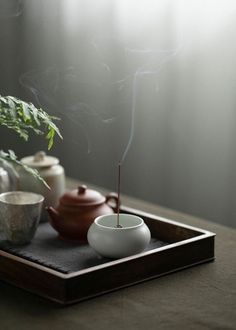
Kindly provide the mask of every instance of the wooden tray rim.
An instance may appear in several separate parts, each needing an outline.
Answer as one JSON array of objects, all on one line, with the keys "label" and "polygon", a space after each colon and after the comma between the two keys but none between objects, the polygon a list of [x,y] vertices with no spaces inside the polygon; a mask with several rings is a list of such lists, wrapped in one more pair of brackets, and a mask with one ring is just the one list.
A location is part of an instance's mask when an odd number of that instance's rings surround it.
[{"label": "wooden tray rim", "polygon": [[[137,213],[141,216],[147,217],[151,219],[170,224],[180,227],[192,230],[201,234],[191,238],[185,239],[179,242],[171,243],[162,247],[157,248],[127,257],[116,260],[109,261],[103,264],[87,268],[67,274],[65,274],[45,266],[41,265],[37,263],[15,255],[0,249],[0,255],[13,260],[24,264],[33,268],[36,268],[42,271],[44,271],[62,279],[68,279],[92,272],[122,263],[128,262],[148,255],[157,253],[164,250],[173,249],[179,246],[186,245],[192,242],[201,240],[207,238],[216,236],[216,234],[212,232],[192,226],[188,225],[156,215],[125,206],[123,206],[122,211],[133,213]],[[209,259],[212,260],[213,258]]]}]

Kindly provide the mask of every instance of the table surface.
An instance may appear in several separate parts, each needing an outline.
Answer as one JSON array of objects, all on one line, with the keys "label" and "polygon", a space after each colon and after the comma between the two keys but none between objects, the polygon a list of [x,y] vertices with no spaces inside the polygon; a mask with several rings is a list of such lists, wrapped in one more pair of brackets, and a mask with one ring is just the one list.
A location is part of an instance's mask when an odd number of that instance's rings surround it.
[{"label": "table surface", "polygon": [[[215,249],[216,261],[200,265],[174,273],[82,302],[71,306],[63,307],[0,281],[0,329],[7,330],[50,329],[50,327],[57,330],[64,329],[72,330],[77,329],[109,329],[113,330],[120,329],[195,329],[236,329],[236,230],[198,218],[122,195],[122,203],[128,206],[194,226],[211,231],[216,233],[216,244]],[[77,187],[75,181],[68,180],[68,187]],[[99,188],[101,192],[106,193],[103,189]]]}]

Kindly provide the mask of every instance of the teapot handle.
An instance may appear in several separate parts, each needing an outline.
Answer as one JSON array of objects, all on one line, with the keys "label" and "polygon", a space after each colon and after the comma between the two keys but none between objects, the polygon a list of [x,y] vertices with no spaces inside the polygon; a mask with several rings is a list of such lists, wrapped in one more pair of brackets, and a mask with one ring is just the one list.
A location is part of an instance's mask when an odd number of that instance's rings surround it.
[{"label": "teapot handle", "polygon": [[[118,212],[118,208],[119,204],[118,195],[115,193],[108,193],[110,194],[106,195],[106,199],[105,203],[108,204],[115,212]],[[109,205],[109,200],[110,201],[113,201],[115,204],[116,205],[112,204],[114,205]]]}]

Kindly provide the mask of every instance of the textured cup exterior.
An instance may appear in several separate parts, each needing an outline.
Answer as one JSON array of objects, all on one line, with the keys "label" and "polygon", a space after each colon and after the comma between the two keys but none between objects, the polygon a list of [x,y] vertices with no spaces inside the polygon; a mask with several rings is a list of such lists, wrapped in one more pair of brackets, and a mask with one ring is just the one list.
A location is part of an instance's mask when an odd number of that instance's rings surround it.
[{"label": "textured cup exterior", "polygon": [[30,242],[33,238],[37,229],[39,222],[42,209],[43,201],[43,196],[41,201],[36,203],[28,204],[17,205],[9,203],[6,203],[0,200],[0,217],[2,225],[2,229],[7,240],[13,244],[26,244]]}]

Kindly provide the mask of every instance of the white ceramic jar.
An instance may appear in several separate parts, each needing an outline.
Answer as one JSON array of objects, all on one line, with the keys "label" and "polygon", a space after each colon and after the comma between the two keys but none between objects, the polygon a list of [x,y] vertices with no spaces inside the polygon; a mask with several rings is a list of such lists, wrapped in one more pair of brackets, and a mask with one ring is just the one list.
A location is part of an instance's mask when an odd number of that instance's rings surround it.
[{"label": "white ceramic jar", "polygon": [[[0,167],[0,193],[6,192],[10,190],[11,189],[10,180],[9,176],[7,172],[4,168]],[[0,232],[2,229],[2,220],[0,216]]]},{"label": "white ceramic jar", "polygon": [[43,195],[45,199],[45,206],[51,206],[56,207],[59,201],[59,198],[64,194],[65,190],[65,176],[63,167],[59,164],[59,160],[54,157],[46,155],[46,153],[42,151],[38,151],[34,156],[30,156],[22,158],[21,161],[25,164],[32,168],[37,169],[42,178],[45,180],[51,189],[50,191],[44,184],[22,169],[20,171],[19,190],[26,191],[34,192]]},{"label": "white ceramic jar", "polygon": [[10,180],[9,176],[7,172],[4,168],[0,167],[0,193],[9,191],[11,187],[10,184]]},{"label": "white ceramic jar", "polygon": [[87,238],[90,246],[97,252],[101,255],[105,257],[114,258],[120,258],[125,257],[139,253],[143,251],[148,245],[150,241],[151,235],[149,229],[144,222],[140,217],[128,214],[119,214],[119,223],[122,227],[117,227],[117,214],[106,215],[97,217],[93,223],[89,228]]}]

